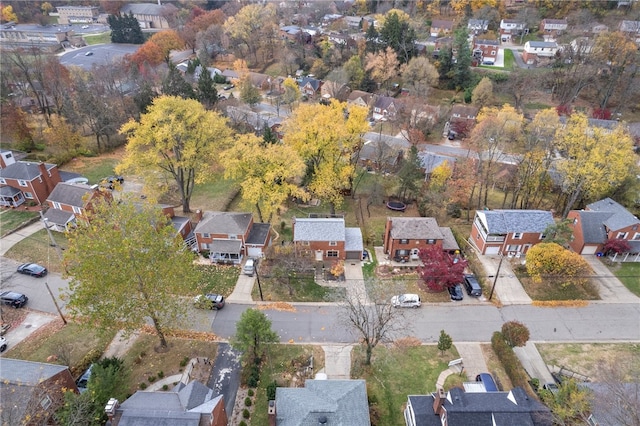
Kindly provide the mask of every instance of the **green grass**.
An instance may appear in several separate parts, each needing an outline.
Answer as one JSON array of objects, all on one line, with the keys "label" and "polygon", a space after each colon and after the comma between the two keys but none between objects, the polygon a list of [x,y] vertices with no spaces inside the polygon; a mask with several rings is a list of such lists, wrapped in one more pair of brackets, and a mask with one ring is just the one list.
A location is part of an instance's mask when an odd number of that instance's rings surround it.
[{"label": "green grass", "polygon": [[[61,260],[55,247],[51,247],[49,237],[45,229],[43,229],[24,239],[9,249],[5,256],[20,262],[31,262],[40,264],[48,268],[50,272],[62,273]],[[58,245],[63,250],[68,247],[68,241],[63,233],[51,231],[51,233]]]},{"label": "green grass", "polygon": [[636,295],[640,297],[640,263],[630,262],[623,263],[618,263],[608,267],[624,285],[632,292]]},{"label": "green grass", "polygon": [[204,293],[216,293],[221,294],[226,297],[232,293],[238,279],[240,272],[240,268],[236,266],[220,265],[198,265],[197,268],[201,274],[201,283],[204,284]]},{"label": "green grass", "polygon": [[512,70],[514,67],[515,60],[514,56],[513,51],[509,49],[505,49],[504,52],[504,69],[507,70]]},{"label": "green grass", "polygon": [[380,346],[374,349],[371,367],[363,365],[364,357],[364,348],[356,347],[352,352],[352,378],[366,379],[367,385],[367,392],[371,405],[370,409],[372,416],[379,415],[379,421],[373,424],[388,425],[405,425],[402,409],[407,400],[407,395],[416,394],[425,394],[435,391],[437,379],[440,373],[448,368],[448,361],[459,357],[454,347],[442,356],[435,345],[429,346],[397,347],[386,347]]},{"label": "green grass", "polygon": [[100,34],[94,35],[88,35],[83,37],[88,46],[89,45],[102,44],[111,43],[111,31]]},{"label": "green grass", "polygon": [[39,216],[38,212],[14,210],[3,211],[0,215],[0,235],[5,235],[11,232],[21,225]]},{"label": "green grass", "polygon": [[[237,186],[236,182],[222,179],[221,176],[216,176],[213,181],[195,185],[190,205],[193,212],[196,209],[215,211],[222,211],[226,205],[237,190]],[[246,206],[235,205],[229,211],[252,211],[253,209],[249,206],[249,210],[245,210]],[[254,220],[258,221],[257,216]]]},{"label": "green grass", "polygon": [[120,160],[116,158],[101,156],[103,157],[85,157],[74,160],[62,167],[62,170],[78,173],[82,175],[88,179],[90,184],[96,184],[106,177],[114,174],[114,169]]},{"label": "green grass", "polygon": [[552,108],[552,106],[547,104],[536,102],[532,102],[524,104],[524,108],[526,109],[541,110]]},{"label": "green grass", "polygon": [[[264,301],[308,302],[320,302],[343,299],[346,294],[345,288],[324,287],[317,284],[312,277],[299,277],[291,279],[290,283],[292,294],[290,294],[288,280],[278,280],[274,278],[260,278]],[[252,296],[254,300],[260,300],[259,289],[257,283],[253,289]]]}]

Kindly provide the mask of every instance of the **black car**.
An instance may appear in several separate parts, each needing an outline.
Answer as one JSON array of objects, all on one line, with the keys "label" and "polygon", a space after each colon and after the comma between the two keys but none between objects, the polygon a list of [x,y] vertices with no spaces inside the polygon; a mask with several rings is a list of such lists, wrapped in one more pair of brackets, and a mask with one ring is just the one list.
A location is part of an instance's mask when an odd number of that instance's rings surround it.
[{"label": "black car", "polygon": [[3,304],[8,305],[14,308],[22,308],[27,302],[29,298],[25,295],[20,293],[9,291],[4,292],[0,293],[0,302]]},{"label": "black car", "polygon": [[473,274],[464,274],[464,285],[469,296],[478,297],[482,295],[482,288],[476,278]]},{"label": "black car", "polygon": [[122,176],[118,175],[113,175],[115,176],[111,176],[104,178],[101,182],[101,184],[109,189],[114,189],[115,185],[117,184],[121,185],[124,183],[124,179]]},{"label": "black car", "polygon": [[20,273],[29,275],[37,277],[44,277],[48,272],[46,268],[40,265],[33,263],[26,263],[21,265],[17,268],[17,272]]},{"label": "black car", "polygon": [[463,299],[463,295],[462,286],[461,284],[457,284],[451,287],[448,287],[448,291],[450,295],[451,300],[456,301],[464,300]]},{"label": "black car", "polygon": [[210,294],[206,294],[200,295],[195,297],[194,302],[195,306],[199,308],[206,309],[214,309],[218,310],[223,308],[225,304],[224,296],[218,294],[214,294],[208,293]]}]

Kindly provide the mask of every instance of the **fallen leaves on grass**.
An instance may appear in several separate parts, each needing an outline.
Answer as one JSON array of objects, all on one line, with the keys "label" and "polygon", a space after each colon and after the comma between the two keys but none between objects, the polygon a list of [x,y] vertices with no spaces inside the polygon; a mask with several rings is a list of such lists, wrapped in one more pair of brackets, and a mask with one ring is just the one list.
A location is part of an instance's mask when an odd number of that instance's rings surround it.
[{"label": "fallen leaves on grass", "polygon": [[589,302],[585,300],[556,300],[552,301],[533,301],[531,305],[538,307],[585,307],[589,305]]},{"label": "fallen leaves on grass", "polygon": [[394,343],[395,346],[402,349],[404,348],[420,346],[422,343],[420,340],[414,337],[406,337],[396,340]]},{"label": "fallen leaves on grass", "polygon": [[271,303],[258,305],[258,309],[261,310],[273,310],[289,312],[296,312],[297,310],[294,306],[289,303],[285,302],[273,302],[275,303]]},{"label": "fallen leaves on grass", "polygon": [[[189,339],[201,341],[208,341],[212,342],[219,341],[218,336],[213,333],[206,332],[202,332],[187,330],[168,329],[164,331],[165,336],[185,339]],[[157,334],[154,328],[150,325],[146,325],[141,328],[141,332],[152,335],[156,335]]]}]

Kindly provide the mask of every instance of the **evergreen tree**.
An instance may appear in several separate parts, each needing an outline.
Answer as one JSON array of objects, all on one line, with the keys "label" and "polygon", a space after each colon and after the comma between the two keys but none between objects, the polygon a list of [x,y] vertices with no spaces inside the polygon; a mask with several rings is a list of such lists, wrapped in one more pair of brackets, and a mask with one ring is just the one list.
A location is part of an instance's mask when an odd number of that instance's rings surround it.
[{"label": "evergreen tree", "polygon": [[440,50],[437,65],[440,81],[447,81],[447,87],[450,87],[451,82],[452,78],[453,68],[453,55],[451,46],[446,46]]},{"label": "evergreen tree", "polygon": [[441,330],[437,346],[443,356],[444,352],[449,350],[452,346],[452,340],[451,336],[447,334],[444,330]]},{"label": "evergreen tree", "polygon": [[263,145],[269,145],[278,143],[279,141],[277,134],[266,124],[265,123],[263,134]]},{"label": "evergreen tree", "polygon": [[138,21],[131,13],[123,15],[109,15],[107,21],[111,29],[111,39],[112,43],[119,43],[142,44],[144,43],[145,39]]},{"label": "evergreen tree", "polygon": [[474,80],[471,69],[471,50],[468,41],[468,35],[466,31],[462,29],[455,32],[454,41],[454,48],[456,51],[456,62],[453,64],[452,83],[453,88],[460,90],[473,86]]},{"label": "evergreen tree", "polygon": [[366,52],[376,53],[378,50],[378,36],[380,35],[372,23],[367,29],[365,37],[366,43]]},{"label": "evergreen tree", "polygon": [[194,90],[191,86],[182,76],[173,63],[169,61],[168,63],[169,71],[167,77],[163,80],[162,87],[162,94],[169,96],[175,96],[187,99],[194,99],[196,98]]},{"label": "evergreen tree", "polygon": [[416,35],[414,30],[407,21],[400,19],[397,13],[391,13],[386,19],[384,25],[380,31],[380,38],[385,47],[389,46],[396,52],[397,56],[401,63],[406,63],[414,56]]},{"label": "evergreen tree", "polygon": [[157,94],[153,89],[150,83],[145,80],[139,90],[135,93],[133,98],[134,102],[138,108],[139,112],[142,114],[146,113],[148,108],[152,103]]},{"label": "evergreen tree", "polygon": [[199,76],[197,86],[197,90],[198,98],[203,104],[209,108],[216,103],[218,99],[218,95],[214,81],[208,69],[204,67],[201,67],[202,69]]},{"label": "evergreen tree", "polygon": [[407,158],[404,161],[398,175],[400,181],[399,196],[404,199],[410,195],[414,195],[418,192],[419,186],[424,179],[424,175],[421,167],[417,149],[414,144],[412,145]]}]

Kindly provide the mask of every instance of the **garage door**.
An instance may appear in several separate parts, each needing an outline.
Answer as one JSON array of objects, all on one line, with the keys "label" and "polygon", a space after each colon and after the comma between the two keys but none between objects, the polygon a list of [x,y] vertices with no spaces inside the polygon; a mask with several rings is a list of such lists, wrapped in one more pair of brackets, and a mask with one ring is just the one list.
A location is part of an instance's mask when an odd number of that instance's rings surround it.
[{"label": "garage door", "polygon": [[495,255],[499,254],[500,247],[498,246],[488,246],[485,251],[485,254],[488,255]]},{"label": "garage door", "polygon": [[356,251],[347,251],[346,254],[346,259],[351,260],[361,260],[362,256],[362,252]]},{"label": "garage door", "polygon": [[581,254],[584,255],[592,255],[596,253],[597,247],[598,246],[585,246],[583,249]]},{"label": "garage door", "polygon": [[247,256],[250,257],[257,258],[262,257],[262,252],[261,247],[248,247],[247,250]]}]

